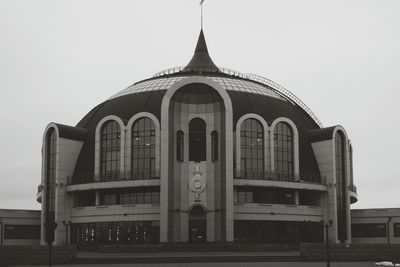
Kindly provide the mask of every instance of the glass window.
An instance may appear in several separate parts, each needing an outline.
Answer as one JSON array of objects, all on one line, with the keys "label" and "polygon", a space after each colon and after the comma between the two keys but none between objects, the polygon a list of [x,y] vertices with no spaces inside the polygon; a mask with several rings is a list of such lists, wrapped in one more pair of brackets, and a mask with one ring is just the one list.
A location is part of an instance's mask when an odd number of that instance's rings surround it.
[{"label": "glass window", "polygon": [[198,118],[194,118],[196,119],[192,119],[189,123],[189,161],[193,161],[198,162],[207,160],[206,159],[206,124],[203,119]]},{"label": "glass window", "polygon": [[152,202],[150,203],[160,203],[160,192],[152,192]]},{"label": "glass window", "polygon": [[278,122],[274,129],[274,160],[275,172],[286,177],[285,181],[286,180],[293,180],[293,172],[294,174],[293,167],[293,133],[291,127],[287,123],[283,122]]},{"label": "glass window", "polygon": [[380,237],[385,237],[387,236],[386,225],[385,223],[366,223],[364,224],[353,224],[351,225],[352,237]]},{"label": "glass window", "polygon": [[116,205],[117,203],[117,194],[115,193],[108,193],[103,195],[103,205]]},{"label": "glass window", "polygon": [[120,158],[121,132],[120,127],[117,121],[112,121],[112,120],[105,123],[102,128],[101,133],[101,162],[100,166],[101,170],[101,181],[108,181],[117,180],[119,176],[120,162]]},{"label": "glass window", "polygon": [[[45,188],[45,210],[46,222],[50,223],[55,222],[55,188],[56,166],[56,139],[57,141],[56,133],[54,128],[50,128],[47,134],[46,141],[46,155],[45,153],[46,161],[46,165]],[[52,237],[50,236],[45,239],[52,239]]]},{"label": "glass window", "polygon": [[400,237],[400,223],[395,223],[393,224],[394,232],[394,237]]},{"label": "glass window", "polygon": [[211,134],[211,154],[212,162],[214,162],[218,161],[219,141],[218,143],[218,133],[217,131],[213,131]]},{"label": "glass window", "polygon": [[182,162],[184,161],[184,135],[183,131],[178,131],[176,135],[176,145],[177,143],[176,149],[176,153],[177,161]]},{"label": "glass window", "polygon": [[40,225],[11,225],[8,224],[4,225],[4,239],[40,239]]},{"label": "glass window", "polygon": [[136,180],[141,179],[152,179],[155,175],[155,127],[154,123],[151,119],[147,118],[139,118],[134,124],[132,131],[132,170],[132,179]]},{"label": "glass window", "polygon": [[264,132],[262,126],[260,122],[254,119],[246,119],[242,124],[240,129],[241,143],[240,142],[241,150],[241,177],[248,179],[259,179],[263,178],[264,174]]},{"label": "glass window", "polygon": [[338,238],[341,242],[345,242],[347,238],[347,213],[346,209],[347,191],[346,179],[345,158],[345,140],[344,136],[342,132],[338,131],[335,136],[335,154],[336,176],[336,183],[337,209],[338,231]]}]

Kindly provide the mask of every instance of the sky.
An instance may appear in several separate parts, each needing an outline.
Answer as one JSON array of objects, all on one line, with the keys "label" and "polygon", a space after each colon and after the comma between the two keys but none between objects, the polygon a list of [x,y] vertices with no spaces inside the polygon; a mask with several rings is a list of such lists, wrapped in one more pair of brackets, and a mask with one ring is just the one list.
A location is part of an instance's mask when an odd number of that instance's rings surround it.
[{"label": "sky", "polygon": [[[36,200],[36,194],[41,175],[41,148],[44,129],[48,123],[55,122],[74,126],[94,107],[112,95],[133,83],[149,77],[163,69],[187,64],[192,57],[200,28],[199,0],[108,0],[0,0],[0,118],[1,122],[0,155],[0,208],[17,209],[41,209]],[[204,30],[210,54],[217,66],[230,68],[246,73],[255,73],[271,79],[288,89],[309,106],[325,126],[343,125],[354,147],[354,178],[358,191],[359,201],[352,208],[400,207],[400,126],[398,101],[400,92],[400,0],[247,0],[205,0],[204,5]]]}]

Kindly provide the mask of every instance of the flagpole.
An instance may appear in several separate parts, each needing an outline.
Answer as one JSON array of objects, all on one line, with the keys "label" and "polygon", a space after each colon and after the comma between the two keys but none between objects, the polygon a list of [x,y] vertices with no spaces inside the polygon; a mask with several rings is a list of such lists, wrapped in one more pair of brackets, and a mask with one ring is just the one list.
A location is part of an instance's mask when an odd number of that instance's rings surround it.
[{"label": "flagpole", "polygon": [[201,2],[201,31],[203,28],[203,6]]},{"label": "flagpole", "polygon": [[203,4],[204,0],[202,0],[200,1],[201,11],[201,31],[203,28]]}]

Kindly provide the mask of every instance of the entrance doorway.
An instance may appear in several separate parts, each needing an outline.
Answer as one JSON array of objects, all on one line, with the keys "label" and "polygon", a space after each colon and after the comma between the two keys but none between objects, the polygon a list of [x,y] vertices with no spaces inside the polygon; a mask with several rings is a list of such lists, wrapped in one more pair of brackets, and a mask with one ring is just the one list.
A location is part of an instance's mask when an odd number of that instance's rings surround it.
[{"label": "entrance doorway", "polygon": [[192,243],[197,243],[206,242],[207,238],[206,235],[207,231],[207,227],[206,212],[202,206],[198,205],[194,206],[193,206],[190,212],[189,217],[189,241]]}]

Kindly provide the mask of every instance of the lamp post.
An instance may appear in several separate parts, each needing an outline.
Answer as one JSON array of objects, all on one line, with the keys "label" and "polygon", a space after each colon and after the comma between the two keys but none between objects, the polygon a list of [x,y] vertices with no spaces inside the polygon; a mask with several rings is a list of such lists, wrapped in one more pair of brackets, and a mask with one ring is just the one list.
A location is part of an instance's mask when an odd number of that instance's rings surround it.
[{"label": "lamp post", "polygon": [[322,223],[324,228],[325,228],[326,247],[326,266],[329,267],[330,267],[330,255],[329,238],[329,227],[332,226],[332,220],[330,220],[326,222],[323,220],[321,220]]},{"label": "lamp post", "polygon": [[57,223],[56,223],[52,220],[50,216],[48,216],[46,220],[45,227],[45,232],[46,236],[45,237],[48,247],[49,254],[48,252],[49,260],[49,267],[53,266],[52,265],[52,244],[54,241],[54,232],[57,227]]}]

